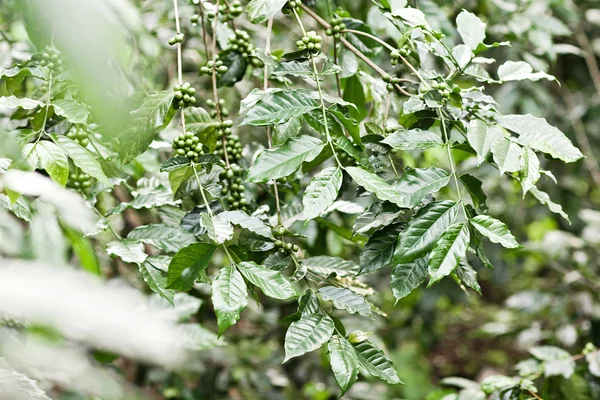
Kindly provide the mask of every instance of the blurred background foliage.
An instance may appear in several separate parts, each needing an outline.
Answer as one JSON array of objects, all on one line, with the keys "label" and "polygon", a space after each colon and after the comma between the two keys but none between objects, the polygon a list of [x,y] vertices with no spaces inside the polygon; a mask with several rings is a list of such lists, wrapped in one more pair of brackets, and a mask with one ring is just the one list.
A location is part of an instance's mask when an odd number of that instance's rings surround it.
[{"label": "blurred background foliage", "polygon": [[[405,386],[390,386],[375,380],[361,379],[345,396],[350,399],[440,399],[456,390],[440,381],[447,376],[459,376],[478,381],[493,374],[515,375],[517,363],[530,357],[527,350],[536,345],[557,346],[576,356],[590,342],[600,347],[600,164],[600,71],[596,60],[600,52],[600,2],[589,0],[475,0],[453,1],[417,0],[415,5],[425,13],[433,27],[446,33],[449,42],[458,40],[453,21],[462,9],[470,10],[487,23],[490,42],[510,40],[512,46],[493,49],[486,56],[502,61],[524,59],[537,69],[555,75],[559,82],[529,82],[507,83],[491,94],[497,99],[503,113],[530,113],[544,118],[567,134],[582,150],[587,159],[573,164],[547,163],[541,167],[550,170],[561,184],[545,179],[539,186],[570,215],[571,224],[530,198],[522,201],[519,183],[500,178],[496,170],[481,168],[477,172],[487,194],[490,213],[505,221],[524,249],[507,250],[499,246],[487,246],[486,251],[495,268],[488,269],[476,264],[483,294],[466,293],[448,280],[427,290],[419,289],[395,305],[389,286],[389,279],[382,270],[366,277],[376,293],[372,299],[388,317],[374,320],[369,329],[376,333],[375,340],[390,355]],[[284,325],[277,320],[295,311],[295,305],[269,301],[250,305],[242,320],[225,335],[229,345],[205,351],[199,356],[202,368],[197,374],[167,372],[157,368],[110,357],[97,359],[147,390],[149,398],[182,399],[329,399],[338,396],[339,391],[328,368],[323,349],[282,365]],[[108,19],[118,27],[115,40],[123,68],[109,76],[104,68],[81,65],[85,83],[117,86],[125,97],[137,91],[153,92],[169,86],[176,71],[176,59],[166,40],[173,34],[171,0],[135,0],[132,7],[116,0],[104,2]],[[26,14],[19,0],[3,0],[0,9],[0,65],[2,69],[29,58],[36,48],[48,42],[47,32],[32,38],[25,28]],[[600,399],[600,379],[580,363],[570,378],[554,376],[538,380],[539,396],[549,399]],[[382,19],[367,0],[331,0],[354,17],[365,20],[380,38],[389,34]],[[196,72],[202,63],[201,38],[192,37],[184,49],[184,72],[195,78],[195,87],[209,90],[208,81],[199,79]],[[125,168],[134,180],[156,173],[161,163],[150,151]],[[274,51],[292,47],[295,40],[285,19],[280,14],[274,22]],[[64,31],[57,41],[76,52],[68,56],[79,60],[76,44],[69,35],[78,36],[78,15],[63,15]],[[337,236],[326,234],[314,246],[326,246],[328,254],[351,258],[356,248],[346,246]],[[233,110],[260,78],[258,70],[255,76],[222,93]],[[121,216],[114,216],[112,223],[125,229],[132,220],[151,221],[157,218],[154,210],[129,210]],[[132,277],[137,271],[98,252],[99,265],[115,274]],[[405,159],[405,166],[446,164],[445,158],[428,152],[430,159]],[[180,12],[185,31],[196,32],[199,28],[191,24],[192,7],[182,3]],[[213,309],[203,306],[193,318],[214,329]],[[256,45],[264,44],[264,26],[256,26],[240,20],[240,25],[251,31]],[[263,132],[250,129],[240,134],[244,143],[262,139]],[[343,321],[350,331],[363,327],[357,316],[346,316]],[[112,238],[107,232],[94,239],[94,246],[101,248]],[[56,398],[73,400],[86,398],[56,389]],[[100,98],[88,100],[111,113],[110,101]],[[378,65],[390,65],[384,54],[371,57]],[[14,122],[4,117],[0,124],[5,129],[11,129]],[[323,16],[327,12],[324,0],[315,3]],[[12,244],[3,242],[0,248],[8,253]],[[200,298],[208,298],[209,292],[193,293]],[[462,164],[465,170],[476,167]]]}]

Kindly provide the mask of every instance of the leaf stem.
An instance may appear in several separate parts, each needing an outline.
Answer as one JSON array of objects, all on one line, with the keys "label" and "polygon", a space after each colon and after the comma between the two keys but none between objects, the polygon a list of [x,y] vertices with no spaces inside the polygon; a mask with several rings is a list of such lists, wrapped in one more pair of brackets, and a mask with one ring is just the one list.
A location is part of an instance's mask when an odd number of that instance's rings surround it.
[{"label": "leaf stem", "polygon": [[205,191],[199,179],[195,163],[192,163],[191,165],[193,169],[196,181],[198,186],[204,203],[208,213],[211,217],[214,217],[214,213],[213,213],[206,196]]}]

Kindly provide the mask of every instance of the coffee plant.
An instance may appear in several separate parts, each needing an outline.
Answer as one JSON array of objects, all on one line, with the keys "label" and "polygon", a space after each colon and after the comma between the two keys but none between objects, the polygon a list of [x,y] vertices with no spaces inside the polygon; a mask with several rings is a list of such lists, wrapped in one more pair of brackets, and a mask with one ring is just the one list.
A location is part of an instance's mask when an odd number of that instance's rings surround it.
[{"label": "coffee plant", "polygon": [[[389,300],[399,307],[415,307],[415,293],[456,296],[483,296],[495,286],[480,283],[479,275],[493,276],[498,254],[506,254],[510,269],[521,269],[516,260],[524,254],[540,258],[552,248],[517,241],[526,219],[521,210],[536,207],[537,222],[569,227],[569,216],[547,186],[563,183],[550,171],[585,158],[568,136],[543,117],[553,116],[531,102],[516,108],[520,90],[568,91],[546,68],[542,58],[556,59],[552,39],[570,29],[550,12],[546,1],[515,2],[491,1],[503,12],[491,13],[481,1],[438,6],[432,1],[172,0],[137,1],[135,6],[106,2],[90,14],[88,1],[9,1],[0,29],[10,66],[0,72],[0,255],[7,265],[22,259],[58,266],[71,264],[98,278],[124,281],[177,313],[178,343],[192,354],[237,345],[237,362],[213,359],[218,368],[163,364],[164,369],[149,370],[145,360],[129,374],[125,367],[134,361],[121,358],[123,373],[134,384],[151,386],[164,398],[327,398],[347,394],[353,398],[398,398],[396,391],[361,395],[353,386],[379,379],[389,387],[403,383],[403,376],[376,330],[398,328]],[[509,358],[517,368],[477,379],[445,377],[427,399],[526,399],[595,398],[599,395],[600,353],[591,339],[568,351],[555,345],[529,345],[530,360],[521,354]],[[7,331],[84,342],[35,314],[3,306],[0,324]],[[294,375],[299,358],[320,350],[321,358],[309,358],[309,370],[329,365],[331,378],[296,397],[284,387],[305,384],[310,375]],[[2,370],[21,375],[21,384],[41,390],[33,379],[55,383],[43,388],[62,397],[70,385],[56,378],[34,375],[8,359]],[[582,386],[577,370],[596,383],[588,397],[560,397],[551,376]],[[237,375],[274,373],[268,388],[255,381],[238,384],[261,387],[254,392],[222,388]],[[119,355],[134,357],[120,348],[91,344],[95,363],[119,363]],[[516,23],[497,25],[511,14],[554,33],[519,35]],[[581,120],[576,141],[585,148],[588,172],[599,175]],[[73,391],[110,398],[105,392],[73,384]],[[60,9],[82,17],[68,30]],[[105,54],[98,49],[115,38],[125,45]],[[192,388],[190,374],[211,382],[206,389]],[[598,294],[594,270],[581,276]],[[515,301],[533,305],[543,300],[534,296]],[[419,393],[409,378],[403,393]],[[586,218],[597,228],[598,218],[591,209]],[[283,362],[284,374],[269,367]],[[572,246],[574,255],[588,244]],[[277,360],[266,361],[272,351]]]}]

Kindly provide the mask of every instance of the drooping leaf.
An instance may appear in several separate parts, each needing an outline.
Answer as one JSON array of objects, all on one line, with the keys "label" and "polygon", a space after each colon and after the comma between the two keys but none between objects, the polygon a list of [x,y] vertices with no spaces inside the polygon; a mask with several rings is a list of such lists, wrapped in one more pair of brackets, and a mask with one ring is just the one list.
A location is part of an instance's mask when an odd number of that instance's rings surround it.
[{"label": "drooping leaf", "polygon": [[444,277],[450,275],[458,266],[462,258],[466,255],[466,251],[470,241],[470,233],[467,225],[463,223],[459,223],[451,226],[445,231],[431,252],[428,264],[429,273],[431,278],[428,286],[432,285]]},{"label": "drooping leaf", "polygon": [[157,293],[163,298],[172,303],[174,302],[174,294],[173,290],[167,289],[167,278],[162,271],[158,269],[155,265],[158,261],[154,258],[148,258],[142,263],[138,264],[138,269],[143,280],[147,283],[149,288],[156,293]]},{"label": "drooping leaf", "polygon": [[248,180],[254,182],[266,182],[272,179],[278,179],[289,175],[297,170],[303,162],[310,161],[316,158],[325,146],[319,139],[311,136],[304,135],[297,138],[290,139],[283,145],[277,148],[270,150],[263,150],[258,156],[254,165],[249,169]]},{"label": "drooping leaf", "polygon": [[520,159],[521,155],[521,148],[519,145],[508,139],[503,137],[493,143],[491,149],[494,161],[498,166],[501,175],[507,172],[515,172],[519,171],[521,163]]},{"label": "drooping leaf", "polygon": [[112,241],[107,244],[107,253],[112,256],[117,256],[121,258],[124,262],[140,264],[146,260],[147,256],[144,251],[144,247],[142,243],[138,241],[132,240],[123,240],[119,241]]},{"label": "drooping leaf", "polygon": [[239,225],[241,227],[266,238],[273,239],[273,236],[271,230],[260,218],[255,216],[251,216],[247,214],[243,211],[237,210],[227,211],[218,214],[219,217],[235,225]]},{"label": "drooping leaf", "polygon": [[472,50],[475,51],[481,42],[482,44],[486,36],[486,24],[481,21],[477,16],[465,10],[463,10],[457,17],[456,21],[457,25],[457,29],[464,43]]},{"label": "drooping leaf", "polygon": [[477,272],[466,261],[464,258],[460,263],[458,267],[455,271],[456,276],[463,284],[481,294],[481,288],[477,279]]},{"label": "drooping leaf", "polygon": [[305,191],[302,201],[304,209],[304,216],[306,220],[310,220],[319,216],[331,206],[337,197],[342,181],[342,170],[338,167],[332,167],[324,169],[314,176]]},{"label": "drooping leaf", "polygon": [[389,201],[401,207],[405,207],[405,201],[403,197],[396,188],[388,184],[387,182],[377,175],[358,167],[346,167],[345,170],[357,183],[368,191],[376,195],[380,200]]},{"label": "drooping leaf", "polygon": [[150,224],[148,225],[140,226],[129,232],[127,236],[128,239],[137,240],[163,250],[168,253],[175,253],[184,247],[196,241],[194,235],[178,227],[173,227],[162,224]]},{"label": "drooping leaf", "polygon": [[443,169],[435,167],[422,168],[413,169],[404,173],[396,186],[396,188],[404,199],[405,207],[412,208],[416,207],[428,194],[436,192],[447,185],[450,179],[450,175]]},{"label": "drooping leaf", "polygon": [[424,256],[434,247],[438,240],[446,230],[455,220],[458,214],[458,205],[451,201],[441,201],[432,203],[423,208],[414,216],[401,236],[397,250],[398,262],[409,262],[415,260]]},{"label": "drooping leaf", "polygon": [[330,339],[334,331],[334,322],[329,316],[318,313],[304,316],[291,324],[286,333],[284,346],[286,355],[284,361],[285,362],[294,357],[300,356],[308,352],[310,352],[319,348]]},{"label": "drooping leaf", "polygon": [[376,232],[371,236],[360,254],[360,269],[359,274],[368,273],[390,265],[398,242],[398,237],[404,226],[401,224],[395,224],[386,227]]},{"label": "drooping leaf", "polygon": [[73,160],[73,163],[86,173],[95,178],[99,181],[106,184],[110,183],[97,159],[90,151],[83,147],[73,140],[63,135],[54,134],[50,134],[51,139]]},{"label": "drooping leaf", "polygon": [[397,384],[402,383],[394,367],[392,362],[384,353],[384,352],[368,340],[357,343],[352,343],[359,357],[359,361],[362,367],[366,369],[370,374],[381,379],[390,384]]},{"label": "drooping leaf", "polygon": [[544,72],[533,72],[533,67],[529,63],[522,61],[515,62],[513,61],[507,61],[498,68],[498,76],[501,81],[513,81],[526,80],[537,81],[541,79],[556,80],[555,77]]},{"label": "drooping leaf", "polygon": [[474,228],[489,239],[494,243],[498,243],[507,248],[516,248],[520,247],[516,240],[505,224],[498,220],[487,215],[478,215],[468,221],[474,226]]},{"label": "drooping leaf", "polygon": [[480,180],[469,174],[464,174],[459,177],[460,180],[467,189],[470,195],[476,210],[483,212],[487,211],[488,208],[486,203],[487,201],[487,197],[485,193],[482,189],[482,183]]},{"label": "drooping leaf", "polygon": [[353,262],[344,260],[338,257],[326,256],[316,256],[305,259],[302,263],[307,267],[307,269],[314,273],[327,278],[329,275],[334,274],[340,277],[343,277],[355,275],[358,271],[358,266]]},{"label": "drooping leaf", "polygon": [[347,339],[338,335],[333,335],[330,340],[328,346],[330,357],[330,364],[336,380],[342,392],[342,395],[348,391],[357,379],[360,365],[357,354],[352,345]]},{"label": "drooping leaf", "polygon": [[258,24],[264,22],[277,13],[285,4],[287,0],[251,0],[246,7],[246,9],[251,23]]},{"label": "drooping leaf", "polygon": [[70,122],[76,124],[85,124],[89,117],[89,112],[85,106],[77,101],[73,99],[57,99],[52,102],[55,114],[63,117]]},{"label": "drooping leaf", "polygon": [[30,110],[34,109],[43,105],[43,103],[37,100],[28,98],[19,98],[15,96],[9,96],[5,97],[0,97],[0,107],[17,108],[21,108],[26,110]]},{"label": "drooping leaf", "polygon": [[212,283],[212,294],[211,299],[215,310],[220,335],[229,327],[233,325],[239,320],[241,311],[247,306],[247,288],[242,276],[235,265],[231,264],[221,268],[217,276]]},{"label": "drooping leaf", "polygon": [[393,295],[397,302],[411,293],[415,289],[423,283],[428,274],[427,265],[427,260],[425,257],[409,262],[395,263],[392,271],[391,280],[391,286]]},{"label": "drooping leaf", "polygon": [[470,146],[476,151],[479,165],[484,162],[492,147],[492,144],[504,136],[502,130],[496,127],[489,127],[483,120],[473,120],[469,125],[467,132],[467,136]]},{"label": "drooping leaf", "polygon": [[541,177],[540,168],[540,163],[538,158],[535,152],[531,148],[523,147],[521,153],[521,170],[520,179],[523,190],[523,196],[533,187]]},{"label": "drooping leaf", "polygon": [[33,151],[35,151],[39,159],[40,166],[46,171],[53,181],[63,187],[65,186],[69,176],[69,167],[68,160],[64,153],[57,145],[50,141],[43,140],[43,141],[38,142]]},{"label": "drooping leaf", "polygon": [[502,126],[520,135],[517,143],[548,154],[565,162],[573,162],[583,157],[581,151],[576,147],[572,143],[560,130],[552,126],[543,118],[534,117],[530,114],[524,115],[508,115],[502,116],[498,119],[498,123]]},{"label": "drooping leaf", "polygon": [[289,139],[297,137],[300,133],[302,126],[302,118],[298,117],[294,117],[289,120],[283,124],[275,125],[273,128],[273,136],[272,138],[274,146],[280,146],[284,144]]},{"label": "drooping leaf", "polygon": [[298,77],[310,77],[314,76],[314,72],[311,61],[307,59],[301,59],[299,60],[293,60],[285,62],[280,63],[273,71],[273,75],[278,76],[286,76],[286,75]]},{"label": "drooping leaf", "polygon": [[346,312],[353,314],[357,313],[367,317],[371,316],[371,309],[363,297],[346,288],[342,288],[329,286],[318,289],[319,294],[324,300],[332,302],[335,308],[348,311]]},{"label": "drooping leaf", "polygon": [[289,299],[298,295],[288,280],[282,275],[279,272],[262,267],[253,262],[248,262],[243,262],[238,265],[240,271],[248,281],[262,289],[262,290],[267,296],[278,299]]},{"label": "drooping leaf", "polygon": [[425,15],[421,10],[414,8],[408,8],[401,8],[396,10],[391,14],[395,17],[399,17],[403,22],[409,26],[415,27],[422,26],[428,28],[429,26],[426,20]]},{"label": "drooping leaf", "polygon": [[167,288],[182,291],[186,291],[191,289],[195,281],[199,278],[201,273],[206,269],[217,247],[208,243],[194,243],[181,249],[172,259],[168,267],[167,284]]},{"label": "drooping leaf", "polygon": [[247,112],[244,119],[240,125],[251,125],[260,126],[281,124],[287,122],[290,118],[300,116],[318,107],[319,103],[306,90],[289,90],[287,91],[275,91],[264,94]]},{"label": "drooping leaf", "polygon": [[433,132],[420,130],[421,129],[412,129],[410,130],[399,130],[394,132],[383,140],[382,142],[390,146],[395,149],[402,150],[425,149],[442,146],[443,142],[439,135]]},{"label": "drooping leaf", "polygon": [[561,205],[553,202],[547,193],[540,190],[536,187],[532,187],[529,192],[541,203],[546,205],[552,212],[560,215],[566,220],[570,222],[568,215],[564,212]]},{"label": "drooping leaf", "polygon": [[210,239],[216,244],[221,244],[233,238],[234,231],[232,226],[229,221],[223,218],[219,215],[215,215],[211,216],[207,213],[202,213],[200,220],[200,225],[205,228]]}]

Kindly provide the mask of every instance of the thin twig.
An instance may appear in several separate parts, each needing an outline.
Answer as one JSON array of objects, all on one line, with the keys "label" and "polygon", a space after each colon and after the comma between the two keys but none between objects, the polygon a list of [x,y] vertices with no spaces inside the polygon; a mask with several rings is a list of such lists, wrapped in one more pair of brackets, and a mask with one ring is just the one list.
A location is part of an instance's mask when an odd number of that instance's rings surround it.
[{"label": "thin twig", "polygon": [[600,95],[600,69],[596,59],[594,50],[591,44],[589,39],[585,33],[582,28],[579,28],[575,36],[577,41],[580,46],[584,50],[585,54],[584,58],[594,85],[598,94]]}]

